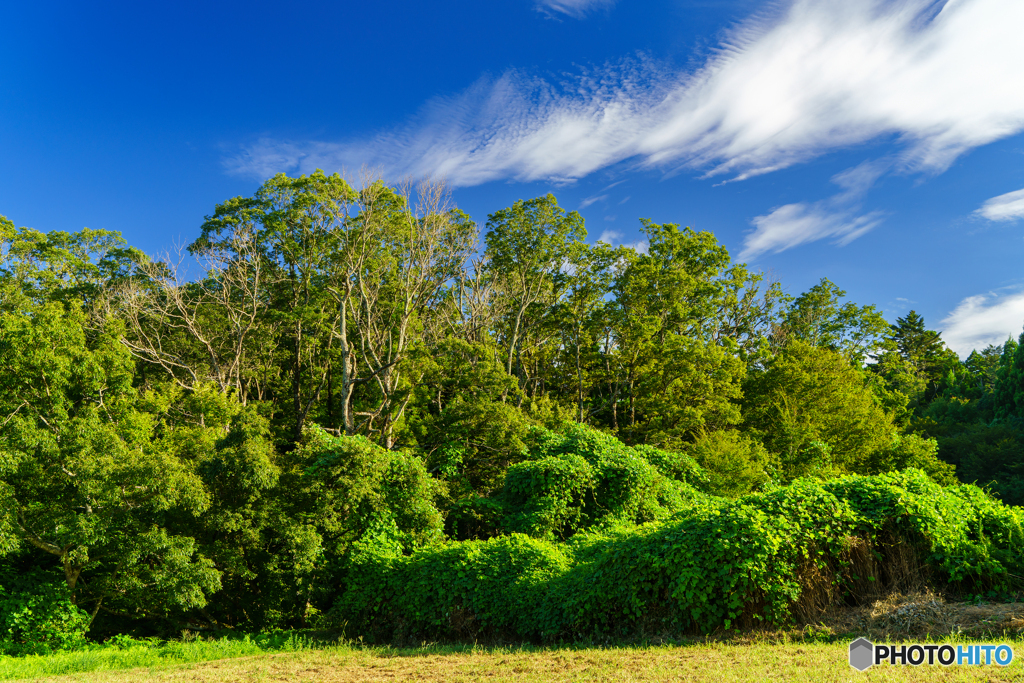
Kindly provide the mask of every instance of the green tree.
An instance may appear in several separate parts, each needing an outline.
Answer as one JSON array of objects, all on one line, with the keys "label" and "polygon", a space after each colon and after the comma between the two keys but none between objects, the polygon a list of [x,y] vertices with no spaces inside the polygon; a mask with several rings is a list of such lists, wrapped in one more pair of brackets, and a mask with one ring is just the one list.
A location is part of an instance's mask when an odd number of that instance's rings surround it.
[{"label": "green tree", "polygon": [[704,469],[707,479],[706,490],[715,495],[731,497],[741,496],[757,489],[777,476],[778,462],[758,440],[736,429],[728,429],[709,433],[687,448],[685,452]]},{"label": "green tree", "polygon": [[626,250],[622,248],[615,249],[602,242],[592,247],[580,242],[575,245],[568,262],[565,297],[556,310],[561,339],[560,366],[571,370],[573,388],[563,393],[573,397],[577,410],[577,422],[585,423],[601,407],[589,396],[601,379],[600,339],[604,314],[607,307],[607,297],[612,287],[615,267],[626,259]]},{"label": "green tree", "polygon": [[1008,340],[1003,348],[1003,352],[1000,357],[992,392],[994,412],[997,418],[1008,418],[1013,417],[1024,418],[1024,350],[1020,347],[1024,346],[1024,332],[1017,341]]},{"label": "green tree", "polygon": [[27,545],[37,552],[39,565],[61,567],[72,604],[87,608],[94,619],[100,609],[141,615],[162,615],[205,605],[208,595],[219,587],[219,573],[197,550],[193,537],[168,530],[163,518],[174,509],[195,517],[209,508],[209,499],[197,475],[178,458],[158,416],[141,408],[133,382],[133,362],[114,334],[101,334],[88,344],[83,327],[85,316],[79,304],[52,301],[34,306],[25,302],[15,311],[0,311],[0,364],[5,368],[0,397],[0,515],[4,549]]},{"label": "green tree", "polygon": [[18,228],[4,216],[0,215],[0,305],[8,305],[25,297],[37,303],[49,300],[76,300],[82,302],[86,310],[91,310],[101,302],[105,290],[126,280],[132,275],[138,263],[146,259],[141,252],[128,246],[119,233],[113,231],[84,229],[76,233],[57,231],[44,233],[24,227]]},{"label": "green tree", "polygon": [[889,326],[874,305],[858,306],[852,302],[840,303],[847,293],[826,278],[822,278],[821,282],[794,299],[789,305],[775,334],[777,342],[784,343],[793,338],[812,345],[837,351],[858,366],[875,351]]},{"label": "green tree", "polygon": [[505,365],[507,373],[518,377],[522,388],[529,383],[528,370],[523,361],[524,341],[550,319],[552,307],[560,301],[565,291],[565,267],[586,237],[583,218],[575,211],[566,214],[552,194],[530,200],[519,200],[509,207],[490,215],[486,227],[486,249],[487,269],[500,296],[503,309],[499,339],[505,353]]},{"label": "green tree", "polygon": [[612,352],[617,369],[613,380],[620,386],[612,392],[612,426],[627,443],[646,443],[674,451],[705,433],[739,423],[740,382],[746,370],[735,338],[722,332],[722,318],[727,318],[739,292],[757,280],[741,265],[731,265],[727,250],[709,233],[643,220],[643,229],[649,240],[648,254],[633,253],[614,282],[614,305],[610,315],[614,338]]},{"label": "green tree", "polygon": [[744,385],[743,413],[745,427],[762,440],[766,448],[778,457],[782,476],[785,481],[804,475],[832,476],[843,473],[867,473],[871,454],[889,447],[894,429],[891,420],[877,403],[862,371],[850,365],[848,359],[836,351],[793,340],[769,361],[765,369],[751,374]]},{"label": "green tree", "polygon": [[409,191],[397,192],[377,181],[360,192],[359,229],[373,233],[381,247],[365,261],[362,271],[356,274],[355,301],[351,313],[368,395],[366,405],[357,415],[363,417],[366,431],[378,435],[386,448],[396,447],[396,434],[423,370],[414,361],[426,350],[427,338],[443,338],[442,330],[453,322],[446,319],[451,310],[443,305],[451,283],[462,275],[469,255],[475,245],[476,228],[468,216],[448,204],[449,198],[443,186],[423,184],[416,191],[417,204],[413,204]]}]

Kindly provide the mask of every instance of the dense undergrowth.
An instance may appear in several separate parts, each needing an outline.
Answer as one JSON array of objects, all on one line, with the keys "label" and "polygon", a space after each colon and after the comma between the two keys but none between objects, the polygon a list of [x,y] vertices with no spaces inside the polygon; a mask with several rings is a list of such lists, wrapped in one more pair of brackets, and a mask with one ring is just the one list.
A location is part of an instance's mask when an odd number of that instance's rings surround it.
[{"label": "dense undergrowth", "polygon": [[651,636],[785,623],[839,602],[854,603],[885,590],[911,585],[931,585],[953,592],[1009,591],[1019,586],[1024,571],[1022,510],[998,503],[973,485],[939,486],[918,470],[874,476],[851,476],[828,481],[799,480],[788,486],[732,500],[703,495],[668,518],[632,527],[607,521],[564,541],[511,534],[483,541],[451,542],[423,548],[407,556],[385,531],[363,540],[353,560],[353,575],[334,612],[350,633],[390,641],[436,638],[546,641]]},{"label": "dense undergrowth", "polygon": [[[350,521],[339,527],[337,567],[315,590],[334,597],[333,609],[309,610],[317,625],[349,638],[400,644],[428,641],[567,643],[638,642],[761,627],[778,628],[812,621],[828,607],[862,604],[892,591],[929,588],[951,596],[1008,594],[1024,587],[1024,509],[1000,503],[976,485],[941,485],[920,469],[876,475],[797,479],[784,487],[765,483],[758,492],[732,499],[710,494],[705,470],[688,456],[647,446],[632,447],[590,427],[569,423],[557,431],[534,428],[522,461],[509,467],[503,483],[486,502],[492,530],[488,539],[458,541],[444,535],[435,501],[444,491],[429,483],[418,460],[392,454],[360,437],[335,437],[312,429],[296,455],[307,463],[299,475],[328,483],[339,497],[332,509],[347,510]],[[6,654],[29,655],[94,647],[85,640],[89,617],[56,588],[44,596],[28,574],[9,578],[0,594],[0,646]]]}]

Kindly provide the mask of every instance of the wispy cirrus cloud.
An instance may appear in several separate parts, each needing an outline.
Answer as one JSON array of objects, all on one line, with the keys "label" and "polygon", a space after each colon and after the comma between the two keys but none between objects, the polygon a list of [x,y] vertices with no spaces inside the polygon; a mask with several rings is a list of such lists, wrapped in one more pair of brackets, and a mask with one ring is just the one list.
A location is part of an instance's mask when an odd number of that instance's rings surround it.
[{"label": "wispy cirrus cloud", "polygon": [[1024,218],[1024,189],[1007,193],[988,199],[974,214],[993,221],[1006,221]]},{"label": "wispy cirrus cloud", "polygon": [[607,194],[601,194],[588,197],[582,200],[579,205],[578,210],[582,210],[591,205],[599,201],[607,200],[608,196]]},{"label": "wispy cirrus cloud", "polygon": [[554,13],[564,14],[577,19],[583,18],[593,11],[610,8],[615,2],[615,0],[537,0],[536,5],[537,9],[550,15]]},{"label": "wispy cirrus cloud", "polygon": [[990,344],[1001,344],[1011,337],[1017,338],[1024,325],[1024,291],[1014,290],[1009,292],[980,294],[963,299],[956,309],[941,321],[940,327],[943,338],[947,345],[963,357],[972,350],[983,348]]},{"label": "wispy cirrus cloud", "polygon": [[784,205],[773,210],[769,214],[755,217],[751,222],[756,228],[746,236],[740,260],[748,260],[766,252],[780,252],[803,243],[832,237],[837,244],[845,245],[877,226],[883,218],[881,212],[860,213],[860,200],[880,176],[891,166],[891,162],[885,159],[865,162],[834,176],[831,180],[843,190],[825,200],[811,203],[803,202]]},{"label": "wispy cirrus cloud", "polygon": [[[481,80],[458,96],[434,99],[403,126],[362,139],[334,141],[259,140],[225,162],[230,171],[261,177],[277,172],[378,166],[391,176],[444,176],[454,186],[470,186],[498,179],[571,181],[620,162],[672,171],[688,168],[705,176],[726,175],[738,180],[791,166],[827,152],[882,138],[896,142],[895,168],[905,171],[938,173],[964,152],[1024,129],[1024,88],[1019,87],[1020,65],[1024,63],[1024,3],[1019,0],[845,0],[795,0],[774,11],[757,14],[739,27],[696,70],[679,72],[644,57],[586,71],[557,82],[514,71]],[[852,214],[840,220],[830,204],[792,204],[760,218],[748,249],[773,250],[825,235],[841,238],[862,233],[870,220]],[[791,240],[782,239],[787,224]],[[565,7],[584,5],[563,0]]]},{"label": "wispy cirrus cloud", "polygon": [[879,212],[873,212],[863,215],[853,215],[843,212],[829,211],[827,202],[785,204],[766,215],[755,217],[752,222],[756,229],[745,241],[743,250],[739,256],[739,260],[750,260],[765,252],[779,252],[809,242],[831,237],[840,245],[845,245],[874,228],[881,222],[883,215]]}]

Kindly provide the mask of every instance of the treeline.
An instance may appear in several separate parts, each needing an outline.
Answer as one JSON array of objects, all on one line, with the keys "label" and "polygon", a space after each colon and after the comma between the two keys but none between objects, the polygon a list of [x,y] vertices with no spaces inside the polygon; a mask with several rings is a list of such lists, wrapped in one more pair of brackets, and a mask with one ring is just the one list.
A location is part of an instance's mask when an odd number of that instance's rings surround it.
[{"label": "treeline", "polygon": [[0,638],[8,649],[67,646],[90,634],[238,628],[250,630],[328,624],[367,585],[365,558],[489,539],[529,537],[558,543],[585,531],[673,519],[701,499],[770,492],[799,478],[831,479],[917,468],[939,485],[977,481],[1012,505],[1024,499],[1024,350],[1012,342],[958,359],[913,311],[890,326],[873,306],[858,306],[828,279],[797,297],[733,260],[711,233],[643,220],[646,250],[587,243],[582,216],[561,209],[552,195],[521,201],[490,215],[482,232],[435,184],[399,189],[375,180],[356,190],[338,175],[270,178],[253,196],[219,204],[185,254],[156,260],[127,245],[116,232],[41,233],[0,218],[0,594]]}]

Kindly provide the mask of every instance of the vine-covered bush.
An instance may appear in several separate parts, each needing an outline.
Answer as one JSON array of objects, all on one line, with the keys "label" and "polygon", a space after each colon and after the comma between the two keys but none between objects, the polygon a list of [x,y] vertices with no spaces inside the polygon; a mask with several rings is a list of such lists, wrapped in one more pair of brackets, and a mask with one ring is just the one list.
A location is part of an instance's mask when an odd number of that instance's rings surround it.
[{"label": "vine-covered bush", "polygon": [[[348,588],[335,607],[335,616],[348,624],[349,634],[375,638],[482,637],[543,640],[633,636],[654,633],[702,632],[758,623],[784,624],[813,592],[825,590],[831,598],[856,600],[867,584],[877,589],[906,578],[906,571],[919,572],[918,580],[966,591],[1019,589],[1024,567],[1023,511],[997,503],[975,486],[940,487],[919,470],[875,476],[852,476],[827,482],[811,479],[797,480],[788,486],[734,500],[700,496],[668,519],[638,526],[606,524],[559,543],[517,535],[424,548],[408,556],[384,538],[365,538]],[[904,562],[910,552],[920,564]]]},{"label": "vine-covered bush", "polygon": [[301,478],[305,495],[309,497],[308,507],[316,511],[317,524],[337,551],[342,554],[347,544],[360,537],[369,529],[378,527],[382,520],[392,521],[400,531],[405,550],[443,537],[443,518],[433,503],[440,492],[440,484],[428,474],[422,460],[417,456],[385,449],[362,436],[332,436],[317,427],[306,430],[296,456],[297,461],[305,464]]},{"label": "vine-covered bush", "polygon": [[693,499],[701,496],[692,483],[704,483],[705,474],[689,456],[662,451],[649,446],[631,447],[611,436],[584,425],[569,422],[559,434],[537,427],[533,433],[537,444],[530,449],[527,459],[508,468],[500,497],[505,507],[504,527],[506,531],[523,533],[537,538],[562,539],[602,522],[642,523],[662,519],[686,507]]}]

